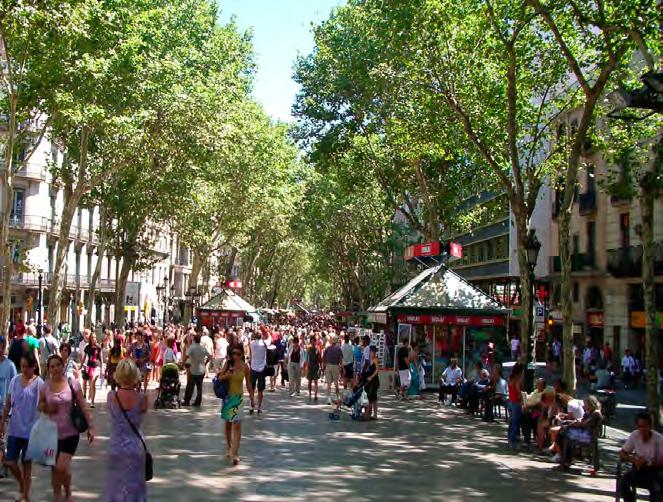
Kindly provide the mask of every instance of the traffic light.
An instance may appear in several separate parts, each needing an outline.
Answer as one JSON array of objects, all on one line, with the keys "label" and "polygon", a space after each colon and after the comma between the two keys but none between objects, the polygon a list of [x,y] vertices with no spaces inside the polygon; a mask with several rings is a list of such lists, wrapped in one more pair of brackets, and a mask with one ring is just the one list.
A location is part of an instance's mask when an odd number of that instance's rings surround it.
[{"label": "traffic light", "polygon": [[554,322],[552,314],[548,314],[547,320],[547,324],[548,328],[551,328],[553,326]]}]

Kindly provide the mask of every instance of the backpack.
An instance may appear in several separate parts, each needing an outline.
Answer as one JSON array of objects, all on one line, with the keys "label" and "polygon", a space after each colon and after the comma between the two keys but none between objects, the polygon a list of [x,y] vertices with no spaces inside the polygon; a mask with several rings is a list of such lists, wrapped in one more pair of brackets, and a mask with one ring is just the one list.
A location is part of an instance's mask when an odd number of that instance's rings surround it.
[{"label": "backpack", "polygon": [[20,361],[24,353],[28,351],[25,350],[25,343],[27,343],[25,339],[14,338],[9,348],[8,357],[14,364],[16,368],[20,368]]},{"label": "backpack", "polygon": [[266,364],[269,366],[274,366],[278,364],[279,360],[279,355],[276,347],[273,347],[269,348],[269,347],[265,350],[267,350],[266,355]]}]

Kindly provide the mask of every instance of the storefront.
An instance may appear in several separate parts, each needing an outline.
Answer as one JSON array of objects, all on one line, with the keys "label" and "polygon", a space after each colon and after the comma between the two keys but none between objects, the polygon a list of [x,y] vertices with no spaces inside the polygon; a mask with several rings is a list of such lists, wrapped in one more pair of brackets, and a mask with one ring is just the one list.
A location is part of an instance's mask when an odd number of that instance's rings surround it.
[{"label": "storefront", "polygon": [[244,320],[253,321],[254,316],[258,315],[256,309],[238,295],[228,288],[223,288],[220,293],[215,296],[196,310],[201,325],[211,328],[215,326],[226,329],[230,327],[243,325]]},{"label": "storefront", "polygon": [[425,380],[428,385],[437,383],[442,372],[452,358],[457,358],[465,374],[480,361],[487,365],[508,360],[509,350],[507,336],[510,310],[505,308],[498,302],[443,265],[439,265],[425,270],[403,287],[369,310],[369,322],[373,323],[375,329],[385,327],[396,335],[388,339],[387,364],[393,366],[396,347],[405,340],[418,340],[420,353],[426,372]]}]

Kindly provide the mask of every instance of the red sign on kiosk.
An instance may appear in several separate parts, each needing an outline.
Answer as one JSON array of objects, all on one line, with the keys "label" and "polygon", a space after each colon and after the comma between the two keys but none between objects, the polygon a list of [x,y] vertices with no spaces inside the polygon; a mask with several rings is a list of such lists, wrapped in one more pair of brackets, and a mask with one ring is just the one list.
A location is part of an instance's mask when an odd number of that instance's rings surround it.
[{"label": "red sign on kiosk", "polygon": [[431,242],[429,243],[419,244],[407,247],[405,253],[405,259],[409,260],[416,258],[438,256],[441,254],[441,242]]},{"label": "red sign on kiosk", "polygon": [[397,317],[398,322],[412,324],[426,324],[424,325],[436,324],[468,326],[506,326],[506,319],[501,316],[467,316],[445,315],[438,316],[432,315],[415,315],[399,314]]}]

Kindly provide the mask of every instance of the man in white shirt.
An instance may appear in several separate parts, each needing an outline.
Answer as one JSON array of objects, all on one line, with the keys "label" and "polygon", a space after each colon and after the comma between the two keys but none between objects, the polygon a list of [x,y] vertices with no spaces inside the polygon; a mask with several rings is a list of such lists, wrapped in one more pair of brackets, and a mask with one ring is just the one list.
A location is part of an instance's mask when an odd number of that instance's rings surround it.
[{"label": "man in white shirt", "polygon": [[51,326],[45,323],[42,328],[42,336],[39,340],[39,351],[41,367],[44,369],[44,378],[47,372],[47,361],[50,356],[54,354],[59,354],[59,341],[53,336]]},{"label": "man in white shirt", "polygon": [[342,367],[344,389],[347,389],[349,384],[354,380],[354,349],[352,344],[351,344],[349,335],[343,332],[342,336],[343,342],[341,346],[343,361],[343,369]]},{"label": "man in white shirt", "polygon": [[511,339],[510,344],[512,359],[513,361],[517,361],[519,356],[520,350],[520,339],[516,336],[515,336]]},{"label": "man in white shirt", "polygon": [[201,344],[201,334],[194,334],[194,342],[189,348],[187,352],[187,361],[190,365],[189,370],[189,374],[185,391],[183,406],[189,406],[193,391],[195,385],[196,388],[196,398],[194,402],[194,406],[200,406],[202,401],[202,385],[206,370],[206,366],[211,354]]},{"label": "man in white shirt", "polygon": [[457,359],[453,358],[450,362],[450,364],[443,372],[440,382],[439,399],[440,403],[443,403],[447,394],[451,394],[451,403],[455,403],[460,384],[463,382],[462,371],[459,366],[458,368]]},{"label": "man in white shirt", "polygon": [[631,382],[636,366],[635,360],[631,354],[630,350],[626,349],[621,363],[622,369],[622,378],[626,389]]},{"label": "man in white shirt", "polygon": [[[265,370],[266,366],[267,344],[266,340],[263,340],[260,332],[254,332],[249,346],[250,368],[250,375],[252,387],[258,391],[258,414],[262,413],[262,404],[264,395],[264,391],[266,387],[266,379]],[[250,410],[251,415],[254,411],[253,404]]]},{"label": "man in white shirt", "polygon": [[620,485],[621,495],[625,502],[634,502],[636,498],[636,487],[647,488],[650,493],[650,500],[659,500],[663,493],[663,435],[652,430],[652,420],[648,413],[643,412],[638,414],[636,421],[637,430],[630,434],[619,454],[621,462],[632,463],[633,468],[622,475]]}]

